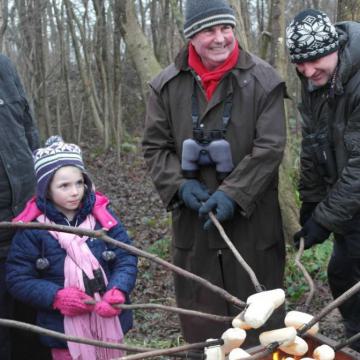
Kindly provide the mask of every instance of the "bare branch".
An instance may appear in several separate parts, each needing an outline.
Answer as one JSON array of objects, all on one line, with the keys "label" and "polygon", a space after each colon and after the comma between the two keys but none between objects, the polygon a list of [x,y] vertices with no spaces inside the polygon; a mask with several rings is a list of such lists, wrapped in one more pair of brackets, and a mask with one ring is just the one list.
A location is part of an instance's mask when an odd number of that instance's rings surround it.
[{"label": "bare branch", "polygon": [[227,235],[224,230],[224,229],[220,223],[212,212],[211,213],[210,211],[209,216],[212,221],[217,228],[220,233],[220,234],[230,249],[233,253],[235,257],[239,262],[244,269],[249,275],[254,286],[257,292],[260,292],[264,290],[263,286],[260,284],[254,272],[240,254]]},{"label": "bare branch", "polygon": [[329,313],[334,309],[341,305],[343,303],[360,290],[360,280],[359,282],[355,284],[355,285],[345,292],[335,300],[329,304],[316,316],[309,322],[298,331],[299,336],[303,335],[307,330],[309,330],[312,326]]},{"label": "bare branch", "polygon": [[218,345],[222,345],[224,340],[220,339],[216,340],[210,341],[185,345],[171,348],[167,349],[150,351],[148,352],[144,352],[140,354],[131,355],[122,357],[117,359],[112,359],[115,360],[135,360],[149,358],[157,356],[176,354],[176,353],[196,349],[204,349],[202,348]]},{"label": "bare branch", "polygon": [[131,253],[148,259],[178,274],[201,284],[225,299],[229,302],[242,309],[245,307],[245,303],[225,290],[194,274],[170,263],[154,255],[130,245],[124,243],[116,240],[106,235],[104,230],[89,230],[63,225],[32,223],[22,223],[0,222],[0,228],[24,228],[48,230],[52,230],[76,234],[82,236],[95,237],[103,240],[108,243],[121,248]]},{"label": "bare branch", "polygon": [[77,343],[81,343],[101,347],[116,349],[121,349],[126,351],[135,352],[139,352],[148,351],[149,349],[140,348],[118,343],[107,342],[91,339],[74,336],[64,335],[66,334],[46,329],[39,326],[33,325],[26,323],[13,320],[5,319],[0,318],[0,326],[4,326],[19,329],[36,333],[41,335],[54,337],[65,341],[69,341]]},{"label": "bare branch", "polygon": [[[158,304],[130,304],[132,305],[126,304],[112,304],[113,308],[126,309],[132,309],[130,310],[139,309],[155,309],[160,310],[177,313],[187,315],[200,317],[215,321],[222,322],[228,322],[232,321],[233,317],[229,316],[223,316],[206,313],[193,310],[186,309],[175,307]],[[85,301],[86,304],[90,304],[92,305],[96,303],[95,301]]]},{"label": "bare branch", "polygon": [[[46,329],[42,327],[18,321],[0,318],[0,326],[15,328],[26,331],[34,332],[35,333],[46,336],[50,336],[56,338],[66,341],[91,345],[99,347],[112,348],[124,350],[128,352],[139,353],[143,353],[147,354],[159,351],[165,352],[167,350],[161,350],[149,348],[137,347],[131,346],[129,345],[102,341],[67,335],[51,330]],[[202,343],[198,343],[170,349],[169,355],[175,353],[177,357],[183,357],[188,359],[197,356],[192,356],[186,351],[198,349],[202,349],[207,346],[219,345],[223,344],[223,340],[219,339],[211,342]],[[140,355],[139,359],[147,356]],[[186,353],[181,353],[183,351]]]},{"label": "bare branch", "polygon": [[313,281],[311,277],[304,266],[303,265],[300,260],[303,254],[304,250],[304,240],[302,237],[300,240],[300,246],[295,258],[295,262],[296,264],[302,272],[305,278],[309,285],[310,289],[308,296],[305,303],[303,307],[305,312],[306,311],[307,311],[312,300],[314,296],[315,290],[315,286]]},{"label": "bare branch", "polygon": [[360,340],[360,332],[355,335],[344,341],[340,342],[335,346],[334,345],[334,350],[335,352],[342,349],[343,348],[359,340]]}]

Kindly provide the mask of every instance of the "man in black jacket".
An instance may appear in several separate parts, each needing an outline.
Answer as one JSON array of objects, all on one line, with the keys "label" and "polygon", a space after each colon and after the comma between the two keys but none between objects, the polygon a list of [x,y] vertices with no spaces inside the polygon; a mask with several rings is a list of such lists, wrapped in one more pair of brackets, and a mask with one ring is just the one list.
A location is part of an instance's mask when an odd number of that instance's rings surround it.
[{"label": "man in black jacket", "polygon": [[[287,28],[287,44],[291,60],[295,65],[302,84],[302,101],[299,108],[303,121],[302,127],[301,168],[299,188],[302,204],[300,211],[300,222],[302,229],[294,235],[295,246],[299,246],[300,239],[304,238],[305,250],[326,240],[332,232],[335,240],[333,252],[328,268],[328,278],[332,293],[335,298],[339,296],[360,280],[360,49],[358,45],[360,40],[360,24],[355,22],[344,22],[333,25],[326,14],[320,11],[309,9],[298,14]],[[358,293],[340,307],[348,338],[360,332],[360,294]],[[355,350],[360,351],[360,340],[352,345]]]},{"label": "man in black jacket", "polygon": [[[38,135],[20,79],[14,67],[6,56],[0,55],[0,221],[9,221],[22,210],[26,202],[32,195],[34,191],[35,180],[33,166],[32,151],[39,147]],[[5,283],[5,269],[4,265],[8,249],[14,232],[8,229],[0,229],[0,318],[11,318],[14,312],[12,300],[6,290]],[[5,327],[0,327],[0,360],[21,358],[11,354],[10,330]],[[19,340],[18,336],[12,335],[14,348],[23,349],[25,344]],[[23,333],[17,334],[21,337]]]}]

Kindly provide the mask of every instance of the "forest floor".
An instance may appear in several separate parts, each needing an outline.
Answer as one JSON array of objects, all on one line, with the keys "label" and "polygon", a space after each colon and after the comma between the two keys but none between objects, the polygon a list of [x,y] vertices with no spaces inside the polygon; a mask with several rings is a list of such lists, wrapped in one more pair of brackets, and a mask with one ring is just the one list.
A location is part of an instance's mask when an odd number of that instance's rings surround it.
[{"label": "forest floor", "polygon": [[[115,156],[112,152],[88,155],[86,161],[90,174],[94,180],[98,190],[108,195],[114,208],[133,239],[135,246],[143,250],[149,251],[169,261],[169,241],[171,237],[170,224],[170,216],[164,209],[159,197],[147,173],[141,152],[138,145],[135,151],[122,154],[122,161],[120,166],[116,163]],[[141,310],[135,312],[134,328],[127,335],[126,342],[133,345],[151,347],[163,347],[176,346],[182,342],[177,316],[173,313]],[[132,295],[132,303],[157,303],[175,306],[172,275],[169,271],[143,258],[139,258],[139,272],[136,287]],[[336,341],[343,339],[343,328],[338,310],[334,310],[320,322],[320,333]],[[332,300],[326,283],[316,283],[317,289],[315,297],[308,312],[316,315]],[[292,304],[287,299],[289,308],[294,309],[298,304]],[[89,152],[84,149],[86,154],[92,152],[88,148]],[[290,257],[287,261],[294,261]]]}]

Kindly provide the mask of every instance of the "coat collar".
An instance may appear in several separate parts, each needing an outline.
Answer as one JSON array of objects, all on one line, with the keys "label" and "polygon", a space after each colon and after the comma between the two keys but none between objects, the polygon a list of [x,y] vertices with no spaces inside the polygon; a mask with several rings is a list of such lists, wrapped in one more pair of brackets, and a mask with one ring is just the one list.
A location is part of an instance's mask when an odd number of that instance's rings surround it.
[{"label": "coat collar", "polygon": [[[234,90],[234,86],[233,81],[239,81],[238,76],[232,76],[232,74],[238,73],[239,70],[246,70],[251,68],[256,65],[250,54],[239,46],[240,50],[240,54],[237,62],[234,68],[224,75],[223,79],[209,102],[205,101],[205,94],[203,94],[203,98],[201,101],[206,102],[206,105],[201,106],[205,109],[201,116],[201,118],[205,117],[208,112],[213,108],[224,101],[226,98],[232,94]],[[192,68],[188,64],[188,42],[180,51],[175,59],[174,63],[176,68],[181,72],[188,72],[194,78],[198,81],[197,77]],[[230,77],[230,81],[226,81],[224,86],[223,80]]]},{"label": "coat collar", "polygon": [[[51,200],[38,197],[36,200],[36,204],[39,210],[43,213],[52,221],[58,224],[68,225],[68,222],[64,214],[57,210]],[[78,211],[69,225],[72,225],[76,223],[79,224],[83,222],[87,216],[91,213],[95,203],[95,194],[93,191],[89,191],[85,194],[82,206]]]}]

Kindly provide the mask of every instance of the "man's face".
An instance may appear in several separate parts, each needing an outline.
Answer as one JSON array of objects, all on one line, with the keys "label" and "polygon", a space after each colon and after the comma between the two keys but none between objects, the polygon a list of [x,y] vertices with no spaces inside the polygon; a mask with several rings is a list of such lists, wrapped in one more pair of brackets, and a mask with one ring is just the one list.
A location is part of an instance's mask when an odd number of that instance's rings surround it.
[{"label": "man's face", "polygon": [[208,70],[212,70],[225,62],[233,50],[236,44],[233,28],[229,25],[219,25],[207,28],[194,35],[191,42],[202,61],[204,65]]},{"label": "man's face", "polygon": [[324,86],[331,78],[334,72],[338,62],[338,51],[330,54],[313,61],[309,61],[298,64],[295,64],[297,69],[301,74],[307,78],[316,86]]}]

